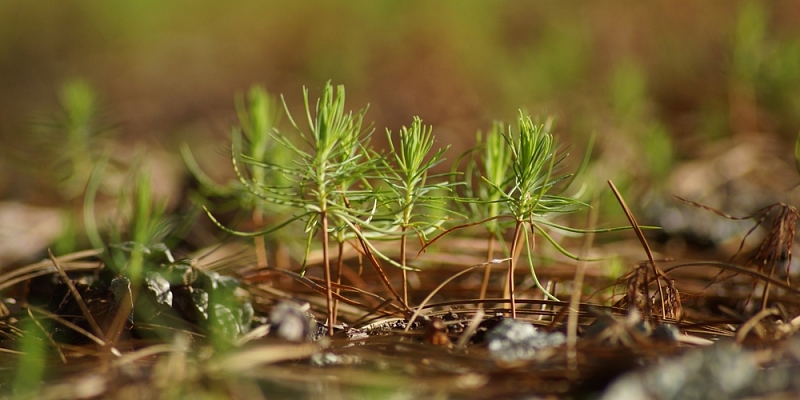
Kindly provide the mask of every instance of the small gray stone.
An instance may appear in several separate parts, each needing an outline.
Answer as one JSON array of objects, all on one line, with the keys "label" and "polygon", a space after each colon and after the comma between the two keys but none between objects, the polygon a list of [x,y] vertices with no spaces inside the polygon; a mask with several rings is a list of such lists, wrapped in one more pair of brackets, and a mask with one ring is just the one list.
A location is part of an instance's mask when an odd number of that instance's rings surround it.
[{"label": "small gray stone", "polygon": [[559,346],[565,342],[565,337],[561,332],[548,333],[537,330],[536,327],[529,323],[509,319],[505,319],[487,333],[486,339],[488,347],[493,357],[505,361],[511,361],[532,359],[537,351],[550,347],[554,347]]},{"label": "small gray stone", "polygon": [[270,331],[270,335],[276,336],[291,341],[299,342],[309,340],[313,329],[313,318],[309,314],[305,308],[293,301],[282,301],[274,306],[269,315]]},{"label": "small gray stone", "polygon": [[680,330],[673,324],[666,323],[662,323],[655,328],[652,333],[652,338],[658,340],[673,342],[677,339],[680,334]]}]

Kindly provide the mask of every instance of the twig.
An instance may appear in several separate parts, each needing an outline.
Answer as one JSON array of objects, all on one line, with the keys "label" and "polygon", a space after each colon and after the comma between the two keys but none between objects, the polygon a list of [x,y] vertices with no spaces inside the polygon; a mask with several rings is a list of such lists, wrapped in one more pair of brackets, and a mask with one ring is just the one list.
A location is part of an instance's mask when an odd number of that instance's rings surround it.
[{"label": "twig", "polygon": [[726,270],[731,270],[739,274],[747,275],[776,286],[782,289],[797,295],[800,295],[800,290],[794,288],[782,281],[771,277],[752,269],[729,263],[717,261],[693,261],[673,265],[665,269],[665,274],[670,272],[676,269],[695,266],[706,266],[718,268]]},{"label": "twig", "polygon": [[[455,274],[449,278],[444,281],[433,290],[428,295],[420,304],[416,309],[406,325],[404,332],[408,332],[413,323],[417,318],[422,311],[429,300],[440,290],[446,285],[458,277],[479,267],[483,267],[486,263],[481,263],[467,268]],[[500,260],[493,260],[487,263],[501,263],[507,261],[507,259]]]},{"label": "twig", "polygon": [[611,180],[609,180],[608,183],[623,210],[647,255],[654,272],[661,302],[662,318],[666,318],[666,306],[660,279],[665,275],[658,268],[649,245],[633,215],[619,192]]},{"label": "twig", "polygon": [[352,326],[357,326],[369,317],[375,314],[390,304],[395,300],[390,298],[385,300],[379,304],[375,307],[369,310],[357,320],[352,323]]},{"label": "twig", "polygon": [[735,338],[735,342],[738,344],[742,344],[748,333],[756,326],[765,318],[769,316],[776,315],[780,315],[780,311],[775,308],[769,308],[767,309],[763,309],[743,324],[741,326],[737,332]]},{"label": "twig", "polygon": [[404,302],[402,296],[394,289],[379,262],[364,239],[359,235],[358,239],[363,251],[370,263],[376,271],[385,287],[387,287],[392,295],[397,299],[406,310],[410,310],[409,306]]},{"label": "twig", "polygon": [[[105,346],[107,344],[102,340],[88,331],[80,327],[56,314],[32,305],[28,305],[29,309],[50,318],[59,323],[83,335],[92,341],[101,346]],[[122,354],[116,349],[111,347],[111,353],[119,357]]]},{"label": "twig", "polygon": [[96,336],[104,342],[106,341],[105,336],[103,332],[90,312],[86,304],[82,298],[74,284],[67,275],[54,256],[51,250],[48,248],[48,254],[51,261],[57,270],[63,280],[68,287],[84,316],[89,323]]},{"label": "twig", "polygon": [[577,341],[578,312],[579,304],[581,300],[582,287],[585,275],[587,261],[584,260],[587,256],[592,244],[594,237],[593,230],[597,222],[597,214],[595,204],[589,209],[588,222],[588,226],[589,232],[585,238],[581,252],[581,259],[578,263],[573,284],[572,294],[570,299],[567,329],[567,353],[568,369],[574,372],[577,368],[577,353],[576,349]]},{"label": "twig", "polygon": [[[32,312],[30,307],[26,309],[28,314],[31,319],[43,333],[47,339],[56,350],[63,364],[66,364],[67,362],[66,358],[60,346],[55,341],[50,334],[45,328],[35,317]],[[24,354],[23,352],[18,354]]]},{"label": "twig", "polygon": [[455,346],[458,349],[463,349],[466,345],[468,340],[472,336],[479,326],[482,320],[485,313],[482,308],[478,308],[475,313],[471,319],[469,324],[460,336]]}]

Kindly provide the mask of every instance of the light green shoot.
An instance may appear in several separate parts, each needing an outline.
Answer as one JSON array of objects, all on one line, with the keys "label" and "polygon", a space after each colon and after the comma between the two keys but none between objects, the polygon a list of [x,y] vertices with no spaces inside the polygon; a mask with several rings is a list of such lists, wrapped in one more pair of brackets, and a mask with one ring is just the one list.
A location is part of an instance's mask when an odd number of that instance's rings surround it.
[{"label": "light green shoot", "polygon": [[361,129],[366,108],[355,114],[345,112],[345,91],[343,86],[338,86],[335,94],[332,86],[328,83],[316,105],[313,117],[308,100],[308,90],[303,91],[309,130],[305,133],[286,110],[292,124],[301,135],[311,149],[310,153],[300,149],[283,137],[275,137],[299,156],[298,168],[295,175],[299,178],[300,194],[309,242],[317,231],[321,231],[322,239],[324,277],[326,284],[326,297],[328,309],[328,333],[333,334],[334,316],[329,245],[329,224],[332,219],[341,223],[350,219],[352,214],[349,207],[341,198],[347,193],[341,193],[355,177],[363,176],[366,170],[363,166],[364,157],[360,149],[362,140],[366,140],[372,132]]},{"label": "light green shoot", "polygon": [[[430,170],[443,161],[443,156],[448,147],[438,149],[435,153],[430,154],[434,143],[431,126],[424,126],[420,117],[415,117],[410,128],[404,126],[399,133],[399,143],[395,147],[391,131],[387,130],[387,137],[393,157],[394,167],[382,157],[383,168],[378,173],[388,185],[391,192],[386,203],[393,208],[394,218],[390,225],[400,227],[400,264],[403,275],[403,301],[408,305],[407,264],[407,237],[412,232],[425,240],[428,233],[437,228],[444,222],[448,211],[444,209],[445,202],[440,193],[442,189],[447,190],[451,184],[444,180],[434,183],[428,183],[428,179],[444,176],[429,176]],[[436,215],[420,215],[418,210],[423,207],[445,211]]]},{"label": "light green shoot", "polygon": [[270,131],[270,137],[294,156],[292,163],[281,164],[247,155],[241,157],[247,165],[281,173],[291,186],[281,186],[246,178],[241,172],[235,142],[233,162],[241,183],[253,194],[268,202],[293,208],[298,211],[289,219],[258,232],[243,232],[230,230],[217,222],[209,212],[210,217],[221,228],[231,233],[244,236],[258,236],[273,232],[295,221],[303,221],[307,236],[306,259],[314,236],[319,232],[322,237],[323,263],[328,316],[328,332],[332,335],[335,316],[329,255],[329,235],[342,227],[347,227],[360,237],[363,223],[359,217],[365,215],[349,203],[347,196],[352,193],[358,196],[358,192],[349,188],[357,179],[366,176],[372,168],[369,161],[364,155],[363,143],[368,140],[371,131],[362,127],[365,108],[356,113],[345,112],[345,91],[343,86],[338,86],[335,91],[331,84],[327,83],[312,112],[307,90],[303,90],[308,129],[302,129],[290,114],[284,100],[287,117],[301,138],[303,145],[298,145],[276,130]]},{"label": "light green shoot", "polygon": [[498,240],[504,245],[502,234],[505,228],[500,226],[502,221],[498,218],[503,211],[502,191],[497,188],[506,187],[511,176],[512,154],[505,137],[505,128],[503,122],[495,121],[491,129],[484,138],[479,130],[476,148],[468,154],[472,155],[467,162],[465,173],[465,198],[462,202],[466,204],[468,212],[484,221],[484,225],[489,234],[486,257],[487,264],[485,268],[479,297],[482,301],[486,296],[491,270],[490,261],[494,259],[495,247]]},{"label": "light green shoot", "polygon": [[[97,93],[86,80],[74,79],[65,82],[59,90],[58,95],[60,110],[56,115],[34,125],[34,133],[31,138],[36,147],[36,152],[26,156],[38,162],[37,166],[46,165],[51,168],[39,172],[47,172],[48,178],[56,177],[58,190],[63,199],[72,201],[74,206],[78,205],[97,161],[110,152],[106,139],[110,136],[110,125],[103,125]],[[100,189],[110,194],[115,195],[114,179],[120,175],[119,163],[114,163],[106,175]]]},{"label": "light green shoot", "polygon": [[59,100],[64,111],[64,127],[67,142],[64,155],[72,169],[71,173],[63,183],[62,187],[67,197],[71,198],[81,194],[93,168],[92,149],[96,126],[94,126],[97,113],[97,97],[95,91],[87,82],[80,80],[73,80],[64,84],[59,94]]},{"label": "light green shoot", "polygon": [[31,395],[37,393],[41,388],[47,365],[47,334],[53,330],[46,321],[37,321],[29,309],[29,319],[23,321],[22,330],[23,334],[20,340],[20,349],[21,355],[16,366],[16,375],[11,387],[14,393],[18,395]]},{"label": "light green shoot", "polygon": [[[240,152],[246,157],[256,160],[270,160],[278,165],[289,162],[286,152],[282,146],[276,146],[271,136],[281,119],[283,109],[275,98],[271,97],[262,86],[252,86],[246,98],[239,96],[236,101],[240,127],[232,128],[232,135],[234,158]],[[283,210],[276,211],[274,206],[267,212],[266,203],[250,190],[258,190],[259,185],[270,184],[276,186],[285,186],[289,184],[280,173],[259,167],[253,167],[246,171],[252,180],[252,185],[244,186],[240,184],[220,185],[215,182],[203,172],[186,143],[180,150],[188,168],[202,185],[216,195],[235,198],[240,209],[252,209],[251,218],[258,230],[265,225],[265,219],[273,218]],[[255,236],[254,241],[256,256],[259,267],[267,267],[267,258],[263,236]],[[244,171],[239,172],[244,175]]]},{"label": "light green shoot", "polygon": [[[282,109],[274,98],[270,97],[263,87],[253,86],[248,95],[248,108],[240,97],[237,107],[242,130],[247,141],[249,151],[247,155],[258,160],[264,160],[270,157],[276,162],[281,162],[280,157],[286,154],[277,150],[282,147],[272,146],[270,134],[278,125],[282,114]],[[286,183],[279,174],[272,174],[268,176],[269,171],[262,168],[252,168],[250,172],[254,182],[266,183],[268,179],[272,179],[274,184],[280,185]],[[264,202],[254,196],[248,196],[249,201],[253,202],[252,220],[259,230],[264,224]],[[259,268],[267,267],[267,260],[264,237],[258,236],[253,239]],[[234,135],[237,139],[242,133],[234,129]]]},{"label": "light green shoot", "polygon": [[[138,287],[144,277],[144,260],[146,255],[156,248],[166,248],[163,242],[172,230],[176,221],[165,216],[166,200],[156,201],[153,196],[151,182],[151,173],[142,167],[135,167],[132,179],[131,191],[120,197],[119,209],[130,217],[120,215],[121,220],[129,219],[128,223],[122,225],[129,227],[127,232],[112,228],[109,234],[110,245],[107,262],[116,272],[124,275],[130,280],[134,288]],[[95,226],[90,229],[95,230]]]},{"label": "light green shoot", "polygon": [[[566,157],[558,151],[555,139],[551,133],[552,119],[543,124],[536,124],[530,117],[521,112],[516,129],[509,128],[508,132],[502,135],[511,154],[511,169],[512,175],[508,185],[501,186],[485,177],[484,181],[499,192],[500,201],[510,213],[515,222],[514,233],[510,248],[510,259],[508,273],[507,290],[511,306],[511,317],[516,318],[514,273],[522,243],[527,247],[529,261],[534,248],[533,233],[537,230],[550,239],[548,235],[538,223],[548,214],[571,212],[587,205],[575,199],[552,193],[559,182],[567,183],[568,175],[553,177],[554,168]],[[531,272],[535,286],[551,299],[558,300],[544,288],[538,280],[531,263]]]}]

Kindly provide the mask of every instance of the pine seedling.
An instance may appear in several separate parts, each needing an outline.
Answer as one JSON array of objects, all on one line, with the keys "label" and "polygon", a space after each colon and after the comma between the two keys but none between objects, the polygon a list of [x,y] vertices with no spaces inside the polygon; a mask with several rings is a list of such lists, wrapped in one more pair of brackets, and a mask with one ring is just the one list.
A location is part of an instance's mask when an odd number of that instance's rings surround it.
[{"label": "pine seedling", "polygon": [[[232,234],[251,237],[268,234],[296,221],[304,222],[307,239],[303,267],[313,239],[317,232],[321,234],[328,319],[328,333],[333,334],[334,316],[329,244],[329,235],[340,227],[346,226],[362,239],[361,229],[364,225],[362,219],[366,214],[353,207],[347,199],[351,194],[357,196],[359,192],[348,187],[356,178],[365,177],[373,168],[370,161],[364,155],[364,144],[372,133],[370,129],[362,127],[365,108],[357,112],[344,112],[345,92],[343,85],[335,89],[328,82],[312,113],[307,90],[303,91],[308,130],[302,129],[290,114],[284,100],[287,117],[302,139],[302,144],[298,145],[275,130],[270,134],[272,138],[294,156],[293,163],[281,165],[269,160],[261,160],[238,153],[234,142],[234,167],[241,183],[253,194],[268,202],[293,208],[297,211],[288,219],[259,232],[239,232],[225,227],[208,214],[220,228]],[[291,186],[279,186],[246,178],[239,167],[240,157],[245,164],[278,172],[291,182]]]},{"label": "pine seedling", "polygon": [[506,141],[504,122],[495,121],[485,137],[478,131],[477,146],[465,155],[469,156],[465,169],[464,195],[460,203],[464,205],[467,213],[481,219],[485,228],[489,234],[486,257],[487,264],[485,268],[479,295],[480,300],[485,299],[491,271],[491,266],[490,262],[494,259],[495,247],[498,241],[505,247],[503,236],[507,223],[499,218],[503,210],[502,203],[502,192],[499,188],[506,187],[510,178],[510,174],[512,167],[512,153]]},{"label": "pine seedling", "polygon": [[[240,126],[232,129],[233,152],[232,157],[236,157],[236,152],[255,160],[269,160],[278,165],[289,163],[286,148],[277,144],[271,137],[272,132],[276,129],[282,116],[283,109],[275,98],[271,97],[262,86],[253,86],[248,93],[246,100],[243,96],[239,96],[236,101],[238,117]],[[214,195],[233,199],[236,207],[242,210],[252,210],[251,215],[252,220],[257,229],[261,229],[267,220],[274,219],[285,210],[279,206],[265,207],[268,203],[250,190],[257,190],[260,185],[288,186],[289,182],[281,174],[269,169],[254,166],[239,173],[252,181],[254,185],[244,186],[238,181],[225,185],[218,184],[202,171],[187,144],[185,142],[180,149],[187,167],[201,185]],[[258,267],[267,267],[264,236],[253,237]]]},{"label": "pine seedling", "polygon": [[[108,248],[106,263],[116,273],[128,278],[134,288],[138,287],[146,273],[145,260],[149,254],[155,251],[167,253],[167,258],[172,258],[165,241],[178,221],[166,215],[166,200],[159,201],[153,198],[150,172],[140,168],[134,168],[134,173],[130,179],[132,180],[131,190],[119,197],[119,214],[109,232],[108,245],[103,244],[96,222],[92,219],[87,220],[87,233],[93,238],[93,244]],[[85,215],[94,215],[94,202],[86,202],[85,207]],[[86,195],[94,195],[94,185],[92,181]],[[95,243],[98,239],[101,243]]]},{"label": "pine seedling", "polygon": [[[361,215],[369,219],[371,214],[363,214],[358,211],[371,203],[376,205],[375,192],[367,183],[366,176],[361,175],[343,176],[339,181],[337,194],[332,197],[332,201],[343,210],[349,210],[352,215]],[[339,296],[342,270],[344,265],[344,253],[345,243],[350,239],[357,237],[357,232],[353,232],[353,227],[361,232],[361,224],[349,225],[346,219],[339,218],[331,218],[330,223],[331,238],[337,243],[336,269],[332,273],[331,280],[335,280],[336,285],[335,294]],[[370,134],[366,134],[363,138],[359,138],[363,132],[359,130],[353,130],[348,133],[354,136],[343,141],[343,143],[359,143],[344,150],[338,156],[338,162],[343,163],[353,162],[360,163],[364,162],[367,164],[361,166],[353,165],[352,167],[365,171],[367,170],[366,166],[376,164],[375,160],[369,160],[363,157],[369,145]],[[338,312],[338,300],[333,298],[333,315],[329,317],[332,324],[336,323]]]},{"label": "pine seedling", "polygon": [[[392,209],[393,219],[389,225],[399,228],[400,246],[400,266],[403,276],[403,301],[408,305],[407,264],[407,239],[410,234],[415,234],[423,241],[427,241],[427,235],[439,227],[445,221],[449,211],[444,207],[446,198],[440,195],[442,190],[448,191],[452,184],[444,180],[429,184],[429,179],[443,178],[447,175],[429,175],[432,168],[442,162],[444,153],[449,147],[441,148],[431,154],[434,141],[432,134],[432,127],[423,125],[420,117],[415,117],[410,128],[403,126],[399,132],[399,141],[396,147],[393,140],[391,131],[387,130],[387,137],[393,159],[392,163],[384,157],[379,157],[384,167],[378,170],[378,175],[388,186],[390,192],[381,202]],[[418,212],[426,207],[429,211],[442,211],[444,212],[422,214]]]},{"label": "pine seedling", "polygon": [[33,133],[30,137],[32,148],[8,153],[12,157],[19,157],[20,164],[32,166],[34,175],[45,173],[48,180],[56,178],[55,185],[61,198],[67,201],[72,208],[65,211],[66,228],[62,231],[61,236],[54,245],[54,251],[58,254],[64,254],[75,250],[84,243],[79,243],[80,211],[81,202],[85,199],[85,190],[93,170],[98,163],[106,164],[102,182],[98,182],[98,190],[105,194],[116,196],[116,178],[120,177],[124,170],[116,163],[109,163],[110,157],[109,139],[112,132],[112,126],[103,121],[101,109],[96,91],[87,81],[74,79],[63,83],[58,91],[59,111],[34,125]]},{"label": "pine seedling", "polygon": [[[109,152],[110,139],[113,132],[113,126],[104,121],[97,93],[88,82],[74,78],[63,83],[58,92],[59,110],[35,123],[29,141],[30,149],[20,148],[20,152],[9,153],[9,157],[20,157],[20,161],[26,161],[35,169],[33,173],[46,173],[46,179],[58,179],[56,186],[62,199],[74,201],[74,205],[79,204],[88,180],[97,161]],[[118,171],[110,169],[106,174],[102,190],[113,193],[115,189],[109,189],[110,183],[119,175]]]},{"label": "pine seedling", "polygon": [[[154,199],[151,183],[151,173],[137,164],[130,178],[132,182],[119,197],[118,215],[109,231],[106,245],[101,237],[93,217],[86,220],[87,233],[98,246],[104,248],[103,258],[107,269],[102,274],[104,283],[113,295],[109,307],[112,317],[107,320],[106,339],[113,344],[129,319],[134,325],[142,321],[153,324],[156,320],[171,326],[176,320],[177,313],[191,319],[207,329],[206,335],[218,350],[227,347],[233,338],[247,331],[252,317],[249,306],[233,295],[238,282],[233,278],[220,276],[214,272],[194,269],[187,260],[175,260],[167,244],[176,238],[177,218],[166,214],[166,201]],[[87,190],[87,198],[93,198],[105,164],[101,162],[95,169]],[[94,216],[94,201],[86,201],[85,214]],[[155,324],[151,332],[160,336],[170,334]],[[181,296],[181,300],[173,304],[173,295]],[[181,289],[177,292],[173,292],[176,286]]]},{"label": "pine seedling", "polygon": [[65,198],[73,198],[79,196],[83,191],[102,145],[102,129],[98,124],[98,116],[97,95],[93,88],[87,82],[80,80],[72,80],[64,84],[59,93],[59,101],[63,111],[56,132],[63,134],[63,138],[59,138],[54,142],[59,144],[56,150],[59,154],[56,160],[59,173],[65,173],[59,186]]},{"label": "pine seedling", "polygon": [[[275,163],[281,164],[288,161],[288,155],[283,146],[276,146],[269,135],[279,124],[282,114],[282,109],[276,99],[272,97],[260,86],[253,86],[248,95],[249,108],[245,105],[243,99],[239,99],[237,107],[241,124],[241,131],[234,129],[233,136],[238,140],[243,131],[246,147],[250,150],[244,154],[256,160],[263,160],[270,159]],[[266,211],[266,203],[256,196],[251,195],[246,197],[252,209],[252,220],[258,230],[265,224],[265,214],[277,214],[276,210]],[[254,182],[260,182],[264,184],[270,180],[273,185],[284,186],[289,185],[281,174],[262,168],[250,168],[250,173]],[[254,240],[256,254],[259,267],[267,267],[264,236],[256,236]]]},{"label": "pine seedling", "polygon": [[[559,182],[568,182],[569,175],[553,176],[554,168],[564,160],[565,155],[558,152],[555,139],[551,133],[552,120],[548,120],[546,124],[535,124],[531,117],[520,112],[516,132],[509,128],[509,132],[503,135],[511,153],[513,176],[508,186],[501,187],[487,181],[493,187],[501,191],[501,201],[507,208],[515,222],[513,238],[510,247],[511,258],[509,263],[508,276],[509,299],[511,304],[511,316],[516,319],[514,272],[517,264],[518,254],[521,238],[525,243],[532,276],[535,286],[551,299],[558,300],[540,284],[535,272],[532,261],[533,243],[533,235],[536,229],[553,243],[552,239],[542,228],[540,224],[553,225],[543,219],[549,214],[572,212],[588,205],[573,198],[550,193],[556,192],[555,187]],[[562,186],[561,192],[567,188]]]}]

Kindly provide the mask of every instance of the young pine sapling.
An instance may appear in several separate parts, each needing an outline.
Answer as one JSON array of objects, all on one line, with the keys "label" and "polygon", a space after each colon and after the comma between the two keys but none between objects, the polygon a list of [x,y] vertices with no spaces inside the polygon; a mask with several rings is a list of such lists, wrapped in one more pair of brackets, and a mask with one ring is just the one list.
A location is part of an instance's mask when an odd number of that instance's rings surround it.
[{"label": "young pine sapling", "polygon": [[[248,93],[246,104],[243,96],[237,99],[237,110],[240,127],[232,128],[233,158],[240,152],[243,156],[258,160],[269,160],[277,164],[283,164],[289,161],[284,147],[277,145],[271,138],[272,131],[277,128],[281,118],[283,109],[275,98],[271,97],[261,86],[253,86]],[[257,191],[261,185],[285,186],[289,184],[279,172],[259,167],[250,168],[246,171],[238,171],[242,175],[248,174],[254,184],[243,186],[239,181],[226,185],[219,185],[204,173],[196,161],[187,144],[180,149],[187,167],[201,185],[213,195],[232,199],[236,207],[243,210],[252,210],[251,217],[256,229],[261,229],[269,220],[277,218],[284,210],[280,206],[270,205],[269,212],[265,201],[251,190]],[[268,263],[265,248],[264,236],[255,236],[254,243],[258,267],[266,267]]]},{"label": "young pine sapling", "polygon": [[[390,194],[382,202],[392,209],[391,226],[399,228],[400,244],[400,254],[399,261],[403,276],[403,301],[408,305],[407,254],[407,239],[410,233],[416,235],[426,242],[428,234],[441,226],[450,210],[445,209],[446,197],[441,196],[441,191],[448,191],[452,184],[444,180],[429,184],[428,179],[442,178],[446,175],[429,175],[431,169],[443,161],[442,157],[449,146],[442,148],[431,154],[434,141],[432,134],[432,127],[423,125],[421,118],[415,117],[410,128],[404,127],[399,131],[399,141],[396,147],[390,130],[386,130],[392,156],[390,161],[381,156],[383,167],[378,170],[381,178],[388,185]],[[437,210],[442,212],[421,214],[420,210],[425,208],[431,211]]]},{"label": "young pine sapling", "polygon": [[354,182],[353,178],[366,176],[373,168],[370,161],[364,156],[363,145],[372,132],[362,126],[365,108],[354,114],[344,110],[345,95],[344,86],[337,86],[335,93],[332,84],[327,83],[312,113],[307,90],[303,91],[308,130],[301,129],[292,117],[284,100],[287,117],[302,139],[303,145],[298,145],[275,129],[270,134],[271,138],[293,155],[293,162],[278,165],[272,160],[257,159],[246,155],[241,156],[242,160],[250,166],[268,169],[280,173],[290,182],[291,186],[279,186],[244,177],[239,167],[239,155],[234,151],[233,162],[241,183],[253,194],[270,203],[291,207],[297,210],[293,216],[264,230],[256,232],[239,232],[225,227],[208,214],[220,228],[234,234],[244,236],[261,236],[275,231],[296,221],[304,221],[307,242],[304,265],[314,237],[319,232],[321,236],[329,334],[333,334],[334,307],[330,261],[329,240],[330,233],[346,225],[358,235],[363,224],[362,215],[346,201],[349,182]]}]

